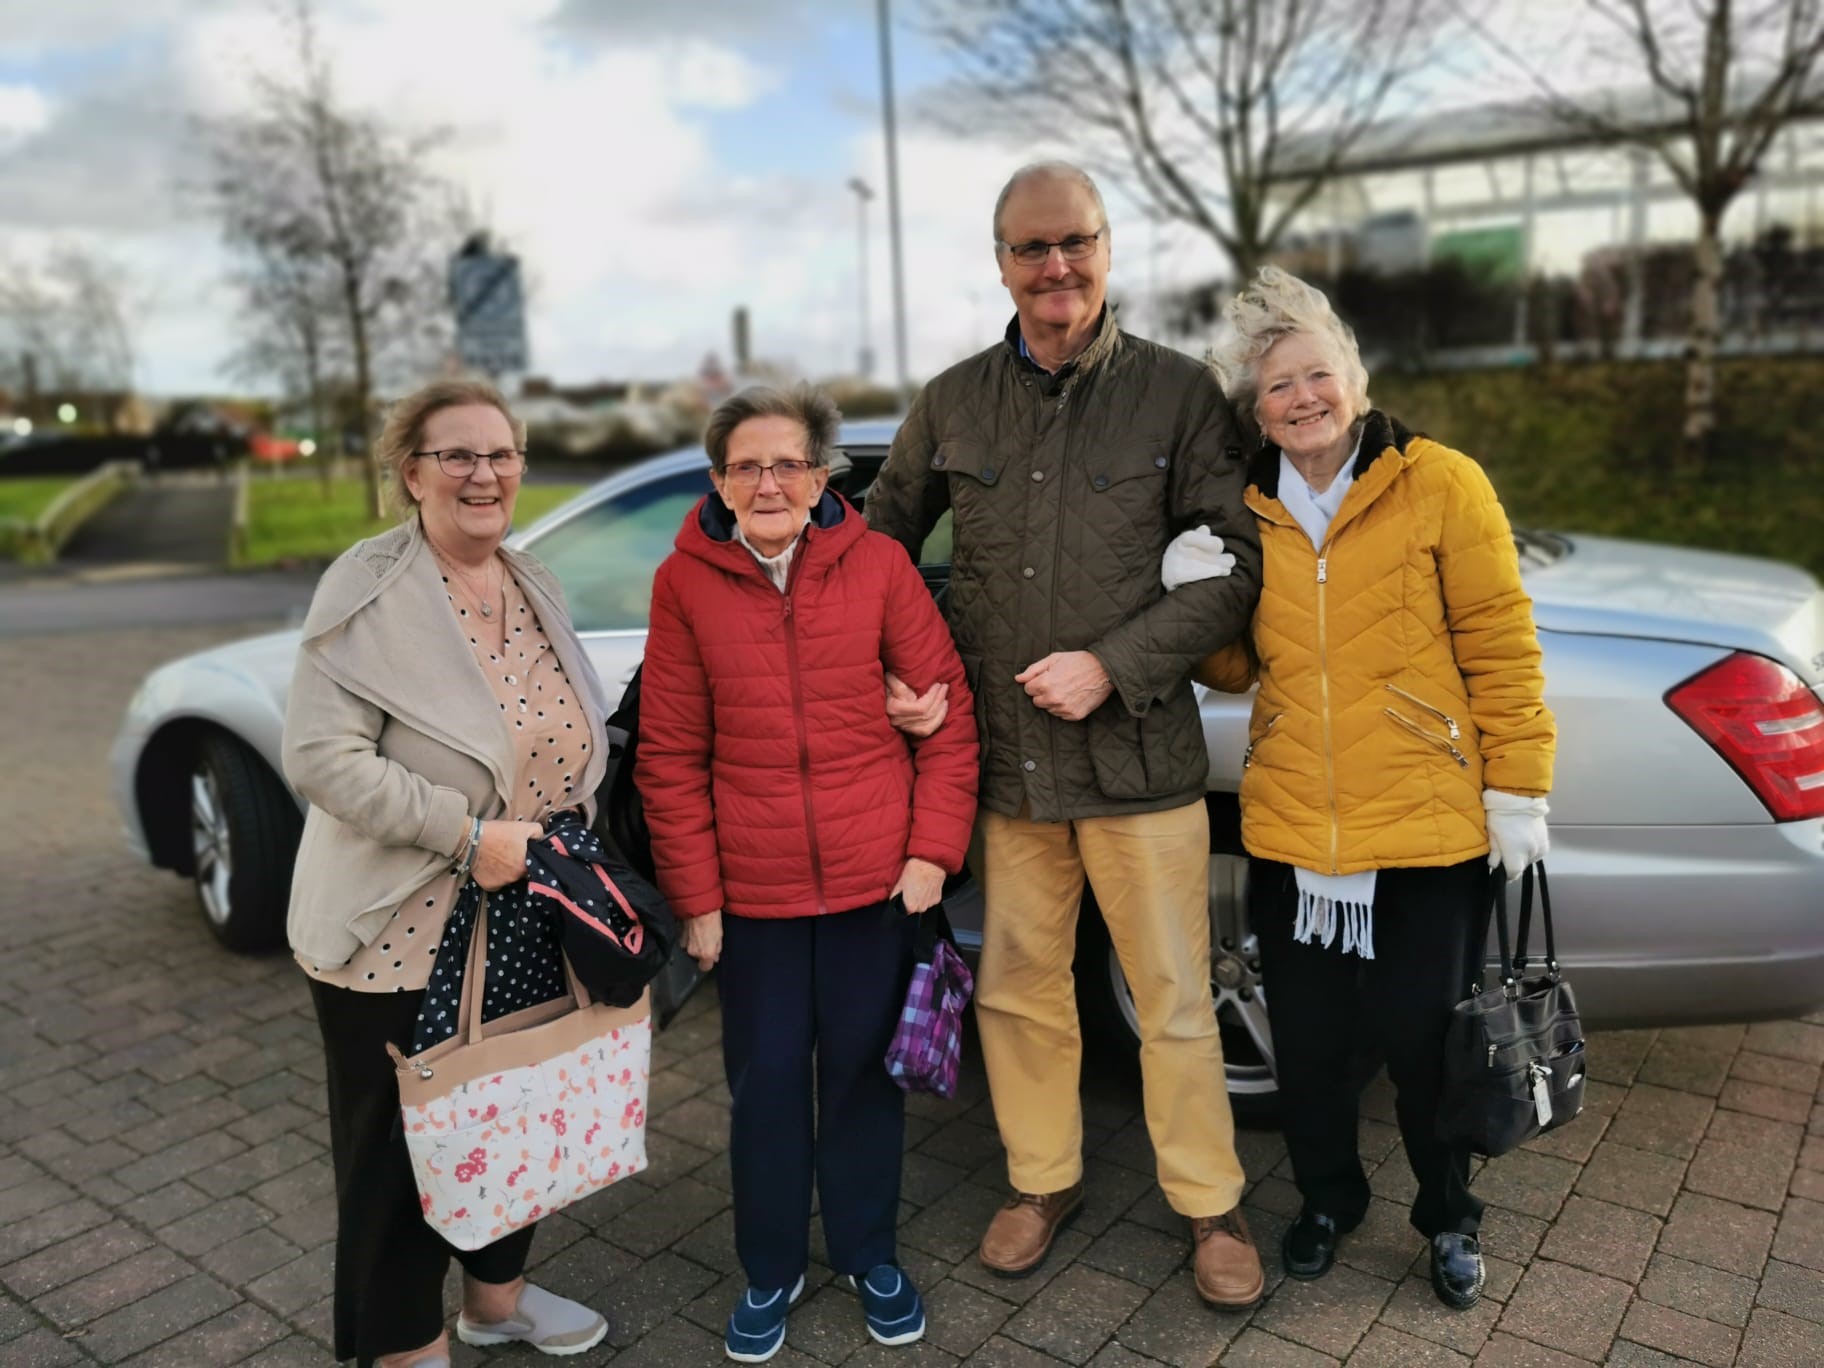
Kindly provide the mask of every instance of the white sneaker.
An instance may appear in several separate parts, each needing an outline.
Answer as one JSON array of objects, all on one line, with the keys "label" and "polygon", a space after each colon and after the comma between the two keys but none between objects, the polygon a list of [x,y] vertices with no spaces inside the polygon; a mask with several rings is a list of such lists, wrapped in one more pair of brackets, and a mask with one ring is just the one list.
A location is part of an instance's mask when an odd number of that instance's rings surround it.
[{"label": "white sneaker", "polygon": [[456,1332],[463,1343],[479,1347],[493,1346],[521,1341],[546,1354],[563,1356],[583,1353],[599,1344],[609,1331],[606,1319],[586,1306],[529,1283],[521,1289],[514,1318],[494,1323],[477,1323],[459,1315]]}]

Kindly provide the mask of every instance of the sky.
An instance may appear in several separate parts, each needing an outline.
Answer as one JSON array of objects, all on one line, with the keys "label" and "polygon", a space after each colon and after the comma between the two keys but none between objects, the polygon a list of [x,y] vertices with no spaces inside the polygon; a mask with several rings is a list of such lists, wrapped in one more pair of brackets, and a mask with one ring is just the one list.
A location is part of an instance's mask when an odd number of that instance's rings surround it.
[{"label": "sky", "polygon": [[[728,358],[731,310],[749,309],[755,355],[810,377],[853,371],[861,336],[857,199],[846,186],[857,175],[872,185],[867,339],[885,376],[893,366],[877,37],[870,0],[372,0],[316,0],[322,44],[344,97],[403,126],[450,132],[433,168],[457,184],[497,237],[521,255],[528,284],[532,370],[564,382],[687,375],[711,352]],[[253,0],[0,0],[0,255],[25,260],[73,242],[119,265],[128,282],[141,389],[160,395],[237,388],[225,365],[237,341],[229,259],[193,194],[195,120],[246,111],[254,71],[283,71],[288,52],[274,4]],[[1011,311],[993,262],[988,221],[995,193],[1011,169],[1050,149],[948,132],[928,118],[949,68],[912,20],[913,0],[895,0],[895,49],[911,374],[924,376],[994,340]],[[1221,274],[1222,258],[1189,229],[1153,225],[1111,187],[1115,291],[1136,295]],[[1471,98],[1525,93],[1472,71],[1457,78]]]}]

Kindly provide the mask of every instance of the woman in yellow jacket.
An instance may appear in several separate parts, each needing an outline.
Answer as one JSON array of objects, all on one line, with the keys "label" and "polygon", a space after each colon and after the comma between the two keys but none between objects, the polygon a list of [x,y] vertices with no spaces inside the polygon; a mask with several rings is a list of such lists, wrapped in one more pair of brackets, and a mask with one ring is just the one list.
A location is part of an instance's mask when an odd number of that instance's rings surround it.
[{"label": "woman in yellow jacket", "polygon": [[[1289,1149],[1304,1207],[1281,1247],[1288,1275],[1311,1280],[1330,1269],[1337,1238],[1362,1220],[1371,1196],[1356,1147],[1357,1093],[1351,1071],[1358,1029],[1375,1031],[1386,1053],[1406,1152],[1419,1186],[1410,1221],[1431,1243],[1432,1282],[1445,1305],[1464,1309],[1478,1300],[1484,1276],[1477,1233],[1482,1204],[1468,1190],[1469,1150],[1434,1137],[1446,1024],[1480,955],[1491,865],[1514,877],[1546,852],[1545,814],[1556,736],[1543,696],[1541,658],[1510,527],[1488,480],[1476,463],[1372,409],[1355,339],[1318,290],[1270,266],[1228,308],[1232,331],[1212,360],[1237,410],[1252,412],[1264,438],[1244,497],[1259,521],[1266,569],[1250,641],[1206,661],[1203,682],[1238,692],[1259,681],[1241,787],[1243,841],[1251,857],[1249,912],[1260,950]],[[1221,553],[1200,533],[1186,533],[1166,556],[1167,587],[1211,572]]]}]

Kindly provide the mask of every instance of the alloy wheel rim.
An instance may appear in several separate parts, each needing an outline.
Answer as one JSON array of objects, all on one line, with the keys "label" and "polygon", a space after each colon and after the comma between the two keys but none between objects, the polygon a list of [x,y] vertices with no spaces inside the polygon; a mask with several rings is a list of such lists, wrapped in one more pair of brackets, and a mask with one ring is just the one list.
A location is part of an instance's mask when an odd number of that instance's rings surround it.
[{"label": "alloy wheel rim", "polygon": [[191,776],[191,824],[196,884],[206,915],[217,926],[225,926],[231,913],[230,886],[233,871],[230,832],[218,785],[212,772],[203,767]]}]

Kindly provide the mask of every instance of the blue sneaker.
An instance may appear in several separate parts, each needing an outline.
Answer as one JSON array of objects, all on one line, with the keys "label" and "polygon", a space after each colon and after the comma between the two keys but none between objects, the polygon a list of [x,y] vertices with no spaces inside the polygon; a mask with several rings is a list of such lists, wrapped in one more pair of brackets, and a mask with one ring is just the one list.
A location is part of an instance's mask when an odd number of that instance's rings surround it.
[{"label": "blue sneaker", "polygon": [[891,1263],[875,1266],[859,1281],[851,1275],[849,1280],[858,1292],[864,1311],[868,1332],[877,1343],[889,1346],[908,1344],[921,1339],[925,1330],[925,1316],[920,1294],[902,1270]]},{"label": "blue sneaker", "polygon": [[804,1290],[804,1279],[802,1274],[788,1293],[784,1288],[765,1293],[749,1287],[731,1314],[725,1334],[725,1353],[730,1360],[746,1363],[766,1362],[777,1353],[785,1337],[787,1312]]}]

